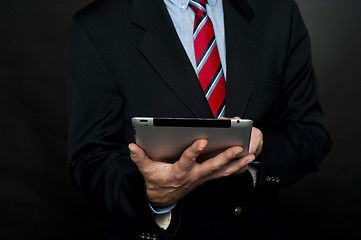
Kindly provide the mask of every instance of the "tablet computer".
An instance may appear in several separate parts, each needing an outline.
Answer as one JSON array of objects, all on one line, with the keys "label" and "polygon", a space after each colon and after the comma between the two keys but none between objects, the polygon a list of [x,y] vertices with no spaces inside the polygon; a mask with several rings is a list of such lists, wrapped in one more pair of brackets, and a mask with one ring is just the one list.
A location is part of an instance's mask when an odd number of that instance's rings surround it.
[{"label": "tablet computer", "polygon": [[178,160],[182,154],[184,150],[188,148],[193,142],[199,139],[204,138],[208,140],[208,144],[197,160],[201,162],[214,156],[228,148],[234,146],[242,146],[244,150],[242,153],[244,156],[248,154],[249,145],[253,122],[247,119],[215,119],[193,118],[163,118],[141,117],[133,117],[132,122],[135,139],[138,146],[142,148],[150,159],[157,161],[173,162]]}]

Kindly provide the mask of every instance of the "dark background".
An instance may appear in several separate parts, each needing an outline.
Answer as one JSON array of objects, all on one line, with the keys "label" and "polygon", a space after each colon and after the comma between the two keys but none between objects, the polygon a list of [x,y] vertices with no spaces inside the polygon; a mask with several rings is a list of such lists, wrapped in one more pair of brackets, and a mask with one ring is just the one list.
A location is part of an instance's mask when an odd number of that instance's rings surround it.
[{"label": "dark background", "polygon": [[[67,136],[67,123],[65,99],[65,64],[67,29],[69,20],[75,11],[91,1],[89,0],[39,0],[35,1],[23,0],[0,0],[0,7],[0,204],[0,239],[103,239],[106,235],[106,222],[101,213],[94,209],[70,183],[67,170],[66,142]],[[361,143],[360,139],[361,67],[361,0],[297,0],[310,33],[313,47],[314,65],[318,76],[321,102],[324,108],[326,123],[334,142],[333,150],[325,159],[320,171],[309,175],[293,186],[282,190],[281,197],[284,207],[283,225],[288,239],[307,239],[311,240],[330,239],[361,239],[360,221],[361,217],[361,179],[360,175],[361,165],[359,154]]]}]

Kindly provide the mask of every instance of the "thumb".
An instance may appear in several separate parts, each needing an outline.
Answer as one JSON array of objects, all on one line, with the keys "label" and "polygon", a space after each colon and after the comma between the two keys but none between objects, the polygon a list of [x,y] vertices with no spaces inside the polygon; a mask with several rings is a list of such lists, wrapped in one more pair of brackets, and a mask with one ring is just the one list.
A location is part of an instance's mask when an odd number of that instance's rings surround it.
[{"label": "thumb", "polygon": [[184,171],[188,171],[192,168],[196,161],[196,160],[198,157],[202,152],[206,146],[208,142],[208,140],[206,139],[200,139],[196,141],[189,147],[184,151],[180,159],[175,163],[179,170]]},{"label": "thumb", "polygon": [[138,167],[140,169],[144,167],[150,159],[147,157],[142,148],[141,148],[137,145],[133,143],[132,143],[128,145],[128,147],[130,152],[130,156],[132,160]]}]

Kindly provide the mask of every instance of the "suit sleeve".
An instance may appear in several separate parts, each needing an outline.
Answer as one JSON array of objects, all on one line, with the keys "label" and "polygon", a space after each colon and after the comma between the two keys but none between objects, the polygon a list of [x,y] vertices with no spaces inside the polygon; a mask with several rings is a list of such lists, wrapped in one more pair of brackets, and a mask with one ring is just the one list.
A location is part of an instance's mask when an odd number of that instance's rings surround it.
[{"label": "suit sleeve", "polygon": [[293,2],[292,13],[291,32],[288,49],[287,57],[283,74],[283,82],[281,93],[280,109],[277,120],[266,125],[261,129],[264,136],[264,144],[260,159],[262,163],[258,180],[260,185],[276,183],[275,186],[281,186],[290,184],[298,180],[306,174],[318,169],[322,159],[330,149],[331,141],[329,136],[324,126],[322,110],[319,102],[315,74],[312,66],[310,42],[308,33],[300,14],[297,5]]},{"label": "suit sleeve", "polygon": [[69,119],[69,159],[70,173],[73,184],[82,191],[85,196],[98,205],[106,209],[113,217],[127,221],[127,227],[137,222],[150,219],[151,215],[144,187],[144,180],[134,163],[130,159],[127,145],[129,140],[126,139],[124,117],[124,103],[118,87],[102,58],[91,40],[78,22],[74,20],[70,27],[68,47],[67,72],[67,95]]}]

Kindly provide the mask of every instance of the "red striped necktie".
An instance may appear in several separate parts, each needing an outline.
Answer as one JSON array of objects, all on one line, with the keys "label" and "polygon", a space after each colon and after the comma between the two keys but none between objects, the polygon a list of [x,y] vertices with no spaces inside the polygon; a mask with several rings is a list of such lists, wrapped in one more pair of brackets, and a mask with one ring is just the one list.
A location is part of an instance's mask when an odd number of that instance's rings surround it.
[{"label": "red striped necktie", "polygon": [[214,116],[216,118],[222,117],[224,115],[225,107],[225,92],[226,92],[224,75],[219,55],[214,32],[212,23],[207,14],[206,7],[206,0],[190,0],[189,5],[195,13],[195,17],[193,35],[194,46],[196,61],[196,66],[199,80],[208,102]]}]

